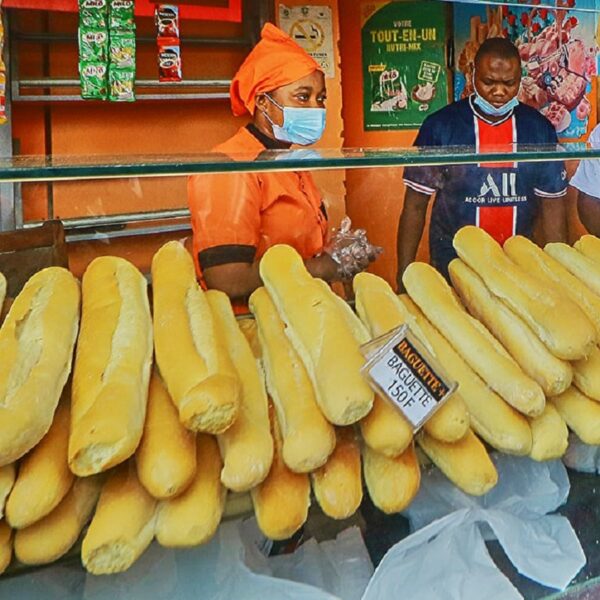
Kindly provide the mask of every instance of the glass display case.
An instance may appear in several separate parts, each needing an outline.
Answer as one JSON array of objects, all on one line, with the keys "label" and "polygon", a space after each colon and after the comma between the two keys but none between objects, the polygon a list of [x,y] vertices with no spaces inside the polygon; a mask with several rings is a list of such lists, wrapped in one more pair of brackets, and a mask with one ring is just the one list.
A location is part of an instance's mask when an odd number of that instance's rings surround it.
[{"label": "glass display case", "polygon": [[[369,268],[396,289],[396,231],[405,193],[404,167],[437,169],[449,178],[464,176],[463,165],[490,166],[498,176],[497,182],[482,182],[480,195],[473,200],[475,204],[517,206],[520,201],[512,175],[520,171],[530,176],[549,164],[564,161],[563,178],[566,184],[580,161],[600,161],[600,151],[583,143],[564,143],[556,147],[517,147],[508,152],[505,147],[483,152],[471,147],[419,150],[415,148],[265,151],[256,159],[242,155],[233,158],[212,154],[193,155],[18,157],[0,160],[0,270],[8,275],[9,303],[25,281],[17,281],[18,270],[33,263],[33,270],[53,264],[65,264],[80,279],[90,262],[98,256],[115,255],[131,261],[151,281],[150,266],[155,252],[169,240],[180,240],[191,251],[191,226],[187,198],[187,176],[225,174],[233,179],[245,173],[312,172],[322,194],[331,228],[337,227],[346,213],[356,227],[364,228],[370,241],[382,247],[384,252]],[[209,549],[159,550],[156,540],[148,552],[151,558],[123,575],[107,576],[98,583],[80,566],[80,540],[54,564],[28,567],[15,560],[0,578],[0,598],[44,598],[48,600],[90,598],[185,598],[184,592],[202,594],[202,577],[208,576],[199,562]],[[539,584],[518,573],[498,542],[490,538],[486,543],[494,562],[524,598],[534,600],[545,598],[593,598],[600,594],[600,504],[597,498],[598,469],[593,448],[586,447],[587,461],[571,451],[568,472],[571,488],[566,502],[555,512],[568,518],[585,552],[586,563],[563,592]],[[407,513],[386,514],[375,507],[366,488],[359,510],[348,519],[336,521],[326,516],[313,496],[308,519],[299,535],[288,544],[288,551],[309,539],[330,540],[352,524],[359,527],[373,565],[377,566],[387,551],[411,533]],[[251,518],[253,509],[249,494],[230,494],[222,522]],[[576,190],[569,187],[566,197],[570,244],[584,233],[576,211]],[[49,221],[60,221],[65,234],[51,234],[44,242],[31,236]],[[416,259],[428,262],[428,224]],[[424,479],[437,470],[424,455],[419,456]],[[335,290],[352,303],[352,287],[335,284]],[[272,555],[285,550],[285,543],[268,544]],[[40,256],[39,247],[52,247],[56,250]],[[148,584],[135,587],[136,579],[148,577]],[[543,227],[537,227],[535,236],[543,243]],[[516,462],[530,459],[513,457]]]}]

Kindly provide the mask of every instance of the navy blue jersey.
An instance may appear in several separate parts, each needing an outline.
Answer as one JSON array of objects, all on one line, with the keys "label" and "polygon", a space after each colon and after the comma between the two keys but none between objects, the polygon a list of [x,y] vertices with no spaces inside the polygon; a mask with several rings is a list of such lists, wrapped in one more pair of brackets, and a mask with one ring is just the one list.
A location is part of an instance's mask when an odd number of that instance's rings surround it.
[{"label": "navy blue jersey", "polygon": [[[562,160],[524,163],[486,163],[462,165],[414,167],[405,167],[404,178],[406,186],[429,195],[436,193],[430,225],[430,252],[432,264],[447,278],[449,262],[457,256],[451,242],[456,232],[463,226],[475,225],[483,228],[501,244],[510,236],[519,234],[530,238],[539,205],[539,198],[562,198],[566,193],[566,170]],[[536,110],[521,103],[501,121],[492,123],[485,120],[473,108],[472,97],[452,104],[429,116],[421,127],[415,143],[419,147],[446,146],[470,146],[478,151],[509,150],[515,145],[557,145],[556,132],[549,120]]]}]

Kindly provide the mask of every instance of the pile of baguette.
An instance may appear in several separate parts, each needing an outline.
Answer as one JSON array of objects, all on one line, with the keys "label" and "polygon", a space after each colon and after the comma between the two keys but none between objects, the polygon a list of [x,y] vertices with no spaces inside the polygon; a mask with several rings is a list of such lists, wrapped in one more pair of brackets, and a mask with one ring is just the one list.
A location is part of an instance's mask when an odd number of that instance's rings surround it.
[{"label": "pile of baguette", "polygon": [[[0,333],[0,573],[13,558],[30,565],[51,563],[69,551],[83,533],[81,556],[84,567],[93,575],[126,571],[155,539],[165,547],[190,547],[210,541],[223,517],[228,493],[249,493],[259,527],[271,539],[287,539],[304,525],[313,496],[325,514],[335,519],[349,518],[361,505],[364,484],[373,504],[388,514],[405,510],[418,492],[422,465],[433,463],[460,489],[471,495],[484,495],[499,479],[489,449],[540,460],[558,459],[566,451],[569,428],[587,444],[600,444],[600,239],[585,235],[575,246],[548,244],[544,251],[520,236],[508,240],[503,249],[481,229],[466,226],[453,240],[459,258],[450,263],[451,286],[429,265],[414,262],[403,275],[407,295],[397,296],[384,280],[365,272],[353,279],[356,312],[320,280],[310,277],[299,255],[288,246],[271,247],[259,264],[263,285],[248,299],[252,318],[236,319],[227,295],[199,288],[191,256],[179,242],[166,243],[153,258],[151,295],[143,275],[124,258],[100,257],[91,262],[80,283],[66,270],[53,266],[34,275],[11,305]],[[459,388],[415,436],[408,422],[386,399],[375,394],[360,372],[365,360],[360,346],[405,323],[457,384]],[[7,284],[0,274],[0,311]]]}]

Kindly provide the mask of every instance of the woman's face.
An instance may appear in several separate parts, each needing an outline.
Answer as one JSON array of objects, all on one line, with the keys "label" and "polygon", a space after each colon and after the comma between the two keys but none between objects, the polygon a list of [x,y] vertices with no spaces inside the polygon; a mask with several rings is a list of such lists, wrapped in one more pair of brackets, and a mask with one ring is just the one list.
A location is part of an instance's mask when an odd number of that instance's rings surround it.
[{"label": "woman's face", "polygon": [[[308,108],[324,108],[326,99],[326,87],[324,74],[320,71],[314,71],[314,72],[290,84],[278,88],[270,92],[268,95],[280,105],[285,107]],[[256,105],[263,111],[267,113],[271,120],[278,125],[283,125],[283,111],[263,95],[257,97]]]}]

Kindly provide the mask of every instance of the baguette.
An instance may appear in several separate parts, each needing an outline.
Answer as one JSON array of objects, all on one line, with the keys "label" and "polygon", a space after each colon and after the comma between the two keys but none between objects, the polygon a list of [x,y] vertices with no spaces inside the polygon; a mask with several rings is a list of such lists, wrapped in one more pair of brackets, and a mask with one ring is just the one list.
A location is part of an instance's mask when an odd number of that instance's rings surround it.
[{"label": "baguette", "polygon": [[581,237],[574,245],[575,248],[584,255],[592,260],[597,264],[600,264],[600,239],[594,235],[586,234]]},{"label": "baguette", "polygon": [[574,385],[585,395],[595,400],[600,401],[600,348],[596,346],[587,358],[573,362],[573,371],[574,375],[573,380]]},{"label": "baguette", "polygon": [[337,443],[334,451],[325,465],[311,474],[312,487],[318,503],[325,514],[334,519],[345,519],[354,514],[359,507],[362,499],[361,463],[359,443],[352,428],[341,428],[336,430]]},{"label": "baguette", "polygon": [[81,554],[83,564],[87,571],[95,575],[118,573],[127,570],[139,557],[150,544],[154,536],[157,501],[151,497],[140,483],[133,465],[129,462],[120,465],[112,472],[102,488],[95,513],[82,544]]},{"label": "baguette", "polygon": [[460,258],[480,276],[491,293],[502,301],[526,323],[556,357],[566,360],[576,360],[588,355],[597,340],[593,326],[581,309],[564,295],[560,294],[513,263],[493,238],[479,227],[467,226],[457,232],[454,238],[453,245]]},{"label": "baguette", "polygon": [[448,373],[458,384],[470,415],[472,429],[489,444],[502,452],[518,455],[529,455],[532,445],[532,433],[527,419],[504,401],[486,385],[438,331],[427,321],[422,313],[407,295],[402,295],[401,300],[409,312],[414,322],[434,349],[435,354]]},{"label": "baguette", "polygon": [[196,472],[196,443],[194,433],[186,429],[180,421],[177,411],[158,373],[154,371],[150,383],[147,415],[142,439],[136,454],[136,463],[138,476],[141,483],[151,495],[158,499],[167,499],[182,493],[193,480]]},{"label": "baguette", "polygon": [[587,285],[572,274],[558,261],[528,239],[522,236],[515,236],[506,241],[504,249],[509,258],[524,270],[532,273],[544,283],[553,286],[560,292],[564,293],[584,311],[590,321],[594,324],[598,339],[600,339],[600,299]]},{"label": "baguette", "polygon": [[39,521],[23,529],[16,531],[14,542],[15,556],[21,563],[29,565],[38,565],[47,564],[58,559],[67,553],[73,546],[79,537],[85,525],[91,516],[100,494],[102,474],[89,477],[77,479],[68,493],[53,511]]},{"label": "baguette", "polygon": [[372,409],[374,393],[360,372],[365,361],[359,349],[359,344],[348,322],[348,315],[341,310],[339,304],[308,272],[301,258],[292,247],[281,245],[270,247],[260,262],[260,275],[280,315],[287,326],[285,331],[304,364],[313,383],[317,401],[323,413],[330,422],[337,425],[347,425],[357,422]]},{"label": "baguette", "polygon": [[77,347],[72,389],[71,430],[69,442],[69,465],[75,474],[82,477],[102,472],[124,461],[135,452],[143,432],[152,359],[152,326],[145,278],[132,264],[121,258],[106,256],[95,259],[87,268],[82,281],[83,296],[81,330]]},{"label": "baguette", "polygon": [[239,414],[234,424],[217,438],[224,464],[220,479],[227,488],[238,492],[250,490],[266,478],[273,460],[273,441],[271,437],[268,410],[268,401],[262,374],[259,365],[245,336],[238,326],[228,296],[222,292],[210,289],[206,295],[219,335],[225,343],[242,384],[242,395]]},{"label": "baguette", "polygon": [[152,263],[155,351],[157,364],[170,395],[179,411],[180,420],[189,430],[220,434],[231,426],[238,414],[241,389],[241,385],[224,343],[217,334],[207,299],[197,283],[192,259],[181,243],[173,241],[166,244],[155,254]]},{"label": "baguette", "polygon": [[546,395],[557,395],[566,390],[572,383],[573,371],[569,363],[556,358],[544,345],[525,323],[505,305],[488,291],[480,277],[458,258],[449,264],[449,272],[452,283],[469,312],[491,331],[515,360],[525,373],[540,385]]},{"label": "baguette", "polygon": [[0,520],[4,515],[6,502],[13,487],[16,477],[16,470],[14,464],[11,464],[0,467]]},{"label": "baguette", "polygon": [[11,562],[13,549],[13,533],[11,528],[4,520],[0,520],[0,575],[4,572]]},{"label": "baguette", "polygon": [[54,421],[49,431],[42,440],[21,462],[17,479],[6,504],[6,519],[13,529],[25,528],[46,516],[60,503],[72,486],[74,477],[68,466],[67,453],[69,434],[70,413],[67,402],[62,402],[56,411]]},{"label": "baguette", "polygon": [[407,508],[418,492],[420,483],[420,470],[413,443],[401,455],[395,458],[389,458],[373,450],[365,445],[363,449],[363,468],[365,480],[369,495],[374,505],[387,514],[397,513]]},{"label": "baguette", "polygon": [[268,476],[262,483],[252,490],[251,495],[255,513],[259,528],[266,537],[273,540],[283,540],[288,538],[298,531],[307,520],[310,503],[310,481],[307,473],[294,473],[288,468],[283,459],[283,442],[274,409],[270,406],[270,417],[275,450],[273,463]]},{"label": "baguette", "polygon": [[496,469],[489,456],[484,446],[471,430],[461,441],[451,444],[440,442],[422,431],[417,437],[417,441],[420,447],[434,464],[439,468],[442,473],[460,489],[470,495],[479,496],[485,494],[496,485],[498,477]]},{"label": "baguette", "polygon": [[265,288],[259,288],[250,296],[249,307],[255,317],[262,355],[262,361],[268,393],[273,400],[282,437],[282,447],[281,452],[284,462],[291,471],[301,473],[309,472],[323,465],[335,447],[335,433],[333,427],[324,417],[317,405],[313,386],[302,362],[285,334],[285,328]]},{"label": "baguette", "polygon": [[[367,273],[361,273],[353,279],[357,311],[369,329],[372,337],[378,337],[406,323],[409,319],[409,314],[385,280]],[[373,410],[361,422],[361,431],[366,443],[373,449],[389,457],[400,456],[412,441],[412,428],[399,411],[393,405],[383,398],[376,396]],[[464,436],[469,426],[469,416],[460,393],[455,393],[424,425],[426,431],[438,439],[449,442],[456,441]],[[435,355],[426,338],[414,323],[410,325],[414,334],[429,351]]]},{"label": "baguette", "polygon": [[542,415],[530,419],[533,443],[530,456],[533,460],[540,461],[554,460],[562,457],[566,451],[568,446],[568,431],[567,426],[564,420],[560,415],[554,405],[547,403]]},{"label": "baguette", "polygon": [[593,400],[587,397],[574,387],[570,387],[567,391],[560,395],[550,399],[553,404],[570,429],[586,444],[593,445],[600,445],[600,403]]},{"label": "baguette", "polygon": [[227,491],[221,484],[220,475],[222,464],[217,443],[214,437],[206,434],[199,434],[196,441],[197,451],[197,470],[191,485],[179,496],[162,502],[159,506],[156,527],[156,538],[163,547],[191,547],[205,543],[213,537],[220,523],[223,513]]},{"label": "baguette", "polygon": [[411,263],[404,272],[403,282],[410,296],[429,320],[444,336],[478,375],[499,395],[514,408],[529,416],[535,416],[542,413],[545,403],[544,393],[540,386],[523,372],[517,364],[491,342],[487,334],[482,333],[480,326],[476,326],[456,298],[451,289],[441,275],[432,267],[424,263]]},{"label": "baguette", "polygon": [[15,300],[0,330],[0,466],[11,463],[25,454],[39,442],[49,429],[64,386],[70,373],[73,350],[78,329],[80,292],[77,280],[65,268],[51,267],[39,272],[31,277]]},{"label": "baguette", "polygon": [[596,294],[600,294],[600,264],[589,258],[572,247],[565,243],[554,242],[546,244],[544,251],[565,267],[568,271],[592,290]]}]

